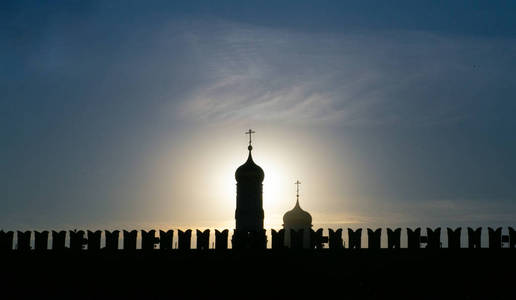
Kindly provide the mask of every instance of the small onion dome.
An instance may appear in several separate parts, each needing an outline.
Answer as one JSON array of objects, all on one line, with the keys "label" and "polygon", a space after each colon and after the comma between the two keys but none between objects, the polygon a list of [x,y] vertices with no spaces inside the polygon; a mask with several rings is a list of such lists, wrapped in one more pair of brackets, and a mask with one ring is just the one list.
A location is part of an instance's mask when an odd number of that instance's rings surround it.
[{"label": "small onion dome", "polygon": [[296,201],[296,203],[295,207],[291,210],[285,213],[283,217],[283,221],[284,225],[293,226],[297,226],[310,227],[312,224],[312,218],[310,214],[302,209],[301,208],[299,204],[299,201]]},{"label": "small onion dome", "polygon": [[247,160],[244,164],[237,168],[235,174],[235,178],[237,182],[248,181],[252,181],[263,182],[264,178],[264,172],[261,167],[255,164],[252,158],[251,151],[253,146],[249,146],[249,155]]}]

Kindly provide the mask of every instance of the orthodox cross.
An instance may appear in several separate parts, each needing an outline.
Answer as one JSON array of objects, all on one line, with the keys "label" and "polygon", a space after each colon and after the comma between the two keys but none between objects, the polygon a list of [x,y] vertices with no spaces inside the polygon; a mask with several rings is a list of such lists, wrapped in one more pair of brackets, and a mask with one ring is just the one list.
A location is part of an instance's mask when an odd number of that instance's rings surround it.
[{"label": "orthodox cross", "polygon": [[252,134],[253,134],[256,132],[254,131],[250,129],[246,132],[244,133],[249,135],[249,145],[251,145],[252,141]]},{"label": "orthodox cross", "polygon": [[297,200],[299,197],[299,186],[301,183],[301,181],[300,183],[298,179],[295,183],[297,186],[297,195],[296,193]]}]

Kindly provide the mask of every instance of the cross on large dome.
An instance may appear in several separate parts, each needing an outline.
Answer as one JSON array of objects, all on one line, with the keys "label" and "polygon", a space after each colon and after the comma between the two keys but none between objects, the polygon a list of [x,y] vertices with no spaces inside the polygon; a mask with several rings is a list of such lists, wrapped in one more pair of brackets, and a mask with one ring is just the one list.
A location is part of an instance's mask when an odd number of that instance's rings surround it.
[{"label": "cross on large dome", "polygon": [[249,135],[249,145],[248,147],[249,153],[247,161],[236,170],[235,174],[235,178],[238,182],[253,181],[262,183],[264,179],[264,172],[261,167],[255,164],[252,158],[251,150],[253,149],[252,144],[252,135],[256,132],[251,129],[249,129],[245,134]]}]

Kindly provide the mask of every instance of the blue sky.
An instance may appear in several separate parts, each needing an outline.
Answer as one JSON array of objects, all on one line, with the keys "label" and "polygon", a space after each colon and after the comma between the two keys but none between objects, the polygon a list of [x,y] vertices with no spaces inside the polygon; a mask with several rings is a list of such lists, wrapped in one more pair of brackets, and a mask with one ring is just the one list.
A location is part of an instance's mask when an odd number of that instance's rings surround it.
[{"label": "blue sky", "polygon": [[250,127],[257,131],[254,158],[266,172],[265,188],[266,225],[278,227],[282,214],[295,204],[295,179],[302,180],[301,206],[313,214],[315,223],[327,226],[379,226],[395,224],[448,225],[507,225],[516,218],[516,122],[514,118],[516,89],[516,4],[509,2],[436,1],[358,2],[334,1],[192,1],[184,2],[154,1],[150,3],[131,1],[66,1],[49,4],[24,1],[5,1],[0,4],[0,164],[0,226],[7,229],[38,228],[173,227],[178,226],[233,227],[234,185],[233,172],[246,158],[246,136],[242,133]]}]

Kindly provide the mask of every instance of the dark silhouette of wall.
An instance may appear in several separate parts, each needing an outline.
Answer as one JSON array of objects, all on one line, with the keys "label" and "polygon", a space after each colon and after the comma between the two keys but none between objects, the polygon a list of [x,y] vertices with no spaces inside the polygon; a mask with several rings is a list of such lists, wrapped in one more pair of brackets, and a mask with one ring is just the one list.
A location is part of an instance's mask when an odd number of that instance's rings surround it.
[{"label": "dark silhouette of wall", "polygon": [[310,234],[311,240],[311,248],[314,249],[323,249],[325,244],[327,244],[329,241],[327,236],[326,238],[323,234],[323,228],[316,230],[318,231],[311,230],[311,236]]},{"label": "dark silhouette of wall", "polygon": [[394,230],[393,230],[389,228],[387,229],[388,239],[388,249],[399,249],[401,246],[401,228],[398,228]]},{"label": "dark silhouette of wall", "polygon": [[99,230],[92,232],[94,231],[87,230],[87,244],[88,250],[92,251],[96,251],[100,250],[101,246],[101,236],[102,232]]},{"label": "dark silhouette of wall", "polygon": [[120,231],[116,230],[114,231],[110,231],[106,230],[105,233],[105,237],[106,241],[105,245],[105,249],[113,251],[116,250],[118,250],[119,239],[119,235]]},{"label": "dark silhouette of wall", "polygon": [[2,230],[0,232],[0,251],[5,251],[12,250],[13,248],[13,243],[14,233],[13,231],[9,231],[5,232]]},{"label": "dark silhouette of wall", "polygon": [[56,232],[57,231],[52,231],[52,249],[55,250],[64,250],[65,248],[66,231],[62,231]]},{"label": "dark silhouette of wall", "polygon": [[159,239],[160,249],[163,250],[171,250],[173,247],[173,230],[163,231],[164,230],[159,230],[159,235],[160,235]]},{"label": "dark silhouette of wall", "polygon": [[215,248],[218,250],[227,250],[228,248],[228,236],[229,232],[227,229],[222,231],[216,230],[215,233],[215,239],[216,237]]},{"label": "dark silhouette of wall", "polygon": [[290,229],[290,248],[295,249],[301,249],[303,248],[304,230],[305,229],[293,230],[295,229]]},{"label": "dark silhouette of wall", "polygon": [[178,230],[178,249],[183,250],[187,250],[191,249],[191,236],[192,230],[187,230],[183,232],[182,230]]},{"label": "dark silhouette of wall", "polygon": [[248,231],[234,230],[232,238],[232,249],[237,250],[241,249],[244,250],[250,249],[261,250],[266,249],[267,242],[266,231],[264,230],[252,231]]},{"label": "dark silhouette of wall", "polygon": [[344,246],[342,236],[342,229],[332,230],[334,229],[328,229],[329,233],[329,248],[332,249],[340,249],[344,248]]},{"label": "dark silhouette of wall", "polygon": [[457,249],[461,247],[461,243],[460,240],[461,236],[461,232],[462,228],[458,227],[460,228],[456,228],[455,230],[451,228],[447,228],[448,244],[448,248]]},{"label": "dark silhouette of wall", "polygon": [[75,250],[80,250],[84,249],[83,247],[87,244],[87,240],[84,237],[85,232],[81,230],[80,231],[72,230],[74,231],[69,231],[70,237],[70,249]]},{"label": "dark silhouette of wall", "polygon": [[130,250],[128,251],[135,250],[136,250],[137,238],[137,231],[135,230],[129,231],[123,230],[123,242],[124,250]]},{"label": "dark silhouette of wall", "polygon": [[362,229],[356,229],[354,232],[353,230],[348,228],[348,238],[349,248],[352,249],[361,249],[361,237]]},{"label": "dark silhouette of wall", "polygon": [[208,229],[204,231],[196,230],[197,240],[197,245],[196,249],[201,250],[205,250],[209,249],[209,244],[210,230]]},{"label": "dark silhouette of wall", "polygon": [[35,250],[39,251],[43,251],[48,249],[48,239],[49,233],[48,231],[44,231],[40,232],[38,231],[36,231],[34,232],[35,236]]},{"label": "dark silhouette of wall", "polygon": [[501,248],[502,244],[502,228],[500,227],[496,229],[494,229],[490,227],[488,227],[489,241],[489,248]]},{"label": "dark silhouette of wall", "polygon": [[481,234],[482,228],[480,227],[476,229],[471,229],[473,228],[468,227],[468,247],[471,248],[480,248],[481,246]]},{"label": "dark silhouette of wall", "polygon": [[30,231],[20,232],[22,231],[17,231],[18,243],[17,242],[18,248],[17,246],[18,250],[23,251],[29,251],[31,248],[30,244],[31,236],[32,232]]},{"label": "dark silhouette of wall", "polygon": [[141,230],[142,236],[142,249],[145,250],[154,250],[159,242],[159,237],[158,239],[155,235],[156,231],[154,230],[147,231],[143,230]]},{"label": "dark silhouette of wall", "polygon": [[432,230],[431,228],[427,228],[427,244],[426,248],[434,249],[441,248],[441,243],[440,238],[441,232],[441,228],[437,228]]},{"label": "dark silhouette of wall", "polygon": [[285,233],[284,229],[277,231],[273,229],[272,228],[271,233],[272,238],[271,245],[272,249],[281,249],[285,248],[285,244],[284,246],[285,240]]},{"label": "dark silhouette of wall", "polygon": [[[48,231],[34,231],[34,250],[40,251],[51,250],[68,250],[79,251],[83,250],[96,251],[101,250],[102,240],[106,240],[104,249],[114,251],[118,249],[119,231],[96,231],[72,230],[70,231],[52,231],[52,247],[48,248]],[[342,229],[328,229],[328,236],[324,236],[323,229],[310,230],[310,241],[308,249],[362,249],[362,229],[347,229],[348,234],[349,246],[345,247],[342,236]],[[420,228],[415,229],[407,228],[407,248],[412,249],[438,249],[442,248],[441,239],[441,228],[426,228],[426,236],[422,236]],[[174,230],[165,231],[159,229],[159,237],[156,237],[156,230],[141,230],[141,249],[146,250],[160,249],[165,250],[174,250]],[[15,241],[13,231],[0,231],[0,251],[32,251],[31,243],[32,231],[17,231]],[[209,250],[211,246],[219,250],[228,250],[229,231],[227,229],[222,231],[216,230],[214,243],[210,245],[210,230],[195,230],[195,249],[202,250]],[[516,237],[515,230],[511,227],[507,227],[507,234],[504,234],[502,226],[495,229],[488,227],[489,239],[488,247],[493,249],[502,248],[516,248]],[[265,231],[258,232],[247,232],[237,241],[245,243],[243,247],[239,248],[232,245],[234,250],[243,249],[251,249],[260,250],[264,241]],[[123,230],[123,250],[133,251],[137,250],[138,230],[127,231]],[[381,249],[382,228],[378,228],[375,230],[367,229],[367,237],[368,245],[366,249]],[[461,249],[461,227],[453,229],[447,227],[448,244],[447,249]],[[387,249],[401,249],[401,228],[393,230],[387,227]],[[178,229],[177,248],[183,250],[191,250],[192,230],[188,229],[184,231]],[[291,230],[291,249],[300,249],[306,247],[304,230]],[[474,230],[468,227],[468,248],[481,248],[481,227]],[[285,249],[284,238],[285,231],[282,229],[278,231],[271,229],[272,241],[272,249]],[[69,247],[66,247],[66,240],[68,232],[70,240]],[[235,231],[233,235],[243,233]],[[13,250],[14,240],[16,245]]]},{"label": "dark silhouette of wall", "polygon": [[368,228],[367,230],[368,236],[368,248],[371,249],[380,249],[381,247],[381,228],[379,228],[373,231],[373,230]]},{"label": "dark silhouette of wall", "polygon": [[407,228],[408,248],[411,249],[418,249],[420,248],[421,240],[421,229],[419,228],[417,228],[414,230]]},{"label": "dark silhouette of wall", "polygon": [[[234,298],[230,293],[234,291],[236,297],[269,299],[273,298],[294,299],[314,298],[329,299],[345,297],[351,299],[516,299],[513,286],[516,266],[516,250],[506,248],[458,249],[404,249],[362,249],[346,250],[322,249],[314,251],[296,249],[235,251],[220,251],[212,249],[201,251],[172,250],[168,251],[71,251],[27,251],[11,250],[0,253],[2,296],[6,299],[136,299],[221,299]],[[278,287],[284,284],[285,288]]]}]

